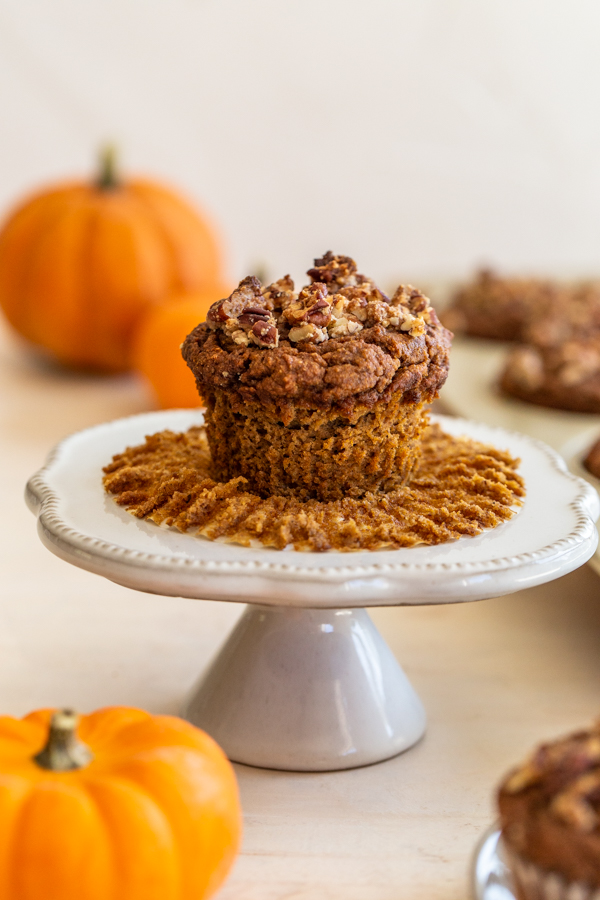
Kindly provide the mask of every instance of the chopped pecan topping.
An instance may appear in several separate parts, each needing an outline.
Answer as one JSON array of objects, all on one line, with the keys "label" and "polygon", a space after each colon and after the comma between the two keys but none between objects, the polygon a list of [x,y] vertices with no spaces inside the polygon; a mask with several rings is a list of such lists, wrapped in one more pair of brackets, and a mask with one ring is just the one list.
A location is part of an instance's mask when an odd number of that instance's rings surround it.
[{"label": "chopped pecan topping", "polygon": [[256,322],[251,329],[251,338],[260,346],[273,348],[277,346],[278,342],[278,332],[275,324],[262,320]]},{"label": "chopped pecan topping", "polygon": [[596,726],[591,732],[579,732],[552,744],[542,745],[530,759],[508,777],[503,787],[508,794],[517,794],[533,788],[547,798],[548,809],[551,814],[565,823],[583,832],[591,832],[600,825],[600,727]]},{"label": "chopped pecan topping", "polygon": [[238,330],[232,331],[230,335],[233,341],[237,344],[245,346],[248,346],[250,342],[247,333],[240,329]]},{"label": "chopped pecan topping", "polygon": [[332,317],[330,304],[327,301],[320,299],[308,309],[305,317],[308,322],[321,327],[326,326],[330,323]]},{"label": "chopped pecan topping", "polygon": [[269,309],[258,302],[263,300],[260,282],[252,276],[243,280],[231,296],[212,305],[207,316],[207,324],[214,330],[223,330],[235,344],[246,346],[252,343],[260,347],[272,348],[278,345],[279,336],[276,320]]},{"label": "chopped pecan topping", "polygon": [[539,781],[542,774],[541,770],[537,767],[532,759],[525,763],[512,774],[504,784],[504,788],[508,793],[513,794],[519,793]]},{"label": "chopped pecan topping", "polygon": [[256,301],[261,300],[261,284],[255,276],[248,276],[240,282],[239,286],[229,297],[219,301],[210,307],[207,317],[207,323],[212,327],[217,327],[229,319],[235,319],[247,306],[256,305]]},{"label": "chopped pecan topping", "polygon": [[235,343],[247,346],[253,344],[259,347],[276,347],[282,338],[293,343],[321,343],[331,338],[347,338],[367,328],[378,326],[415,337],[425,334],[428,326],[439,324],[427,298],[411,286],[400,286],[391,300],[369,279],[357,272],[355,262],[348,257],[334,255],[329,251],[308,271],[312,282],[295,294],[293,280],[287,275],[263,289],[255,277],[245,278],[230,297],[213,304],[207,316],[207,324],[211,329],[222,331]]},{"label": "chopped pecan topping", "polygon": [[590,832],[595,829],[599,821],[598,813],[590,803],[590,799],[600,791],[600,782],[599,773],[596,771],[580,777],[564,791],[556,796],[550,806],[550,811],[559,819],[581,831]]},{"label": "chopped pecan topping", "polygon": [[310,343],[320,343],[328,339],[327,331],[310,322],[306,322],[298,326],[291,328],[288,336],[290,341],[295,343],[303,341]]},{"label": "chopped pecan topping", "polygon": [[294,287],[294,283],[290,275],[286,275],[264,289],[262,295],[262,300],[265,307],[272,311],[276,308],[279,309],[285,309],[295,298]]},{"label": "chopped pecan topping", "polygon": [[348,285],[354,285],[358,283],[357,279],[356,264],[350,257],[334,255],[330,250],[323,257],[314,261],[314,267],[309,269],[307,273],[313,282],[321,282],[330,285],[336,285],[342,287]]},{"label": "chopped pecan topping", "polygon": [[247,307],[244,311],[245,314],[253,315],[258,317],[269,318],[270,312],[268,309],[259,307]]},{"label": "chopped pecan topping", "polygon": [[258,315],[248,312],[243,312],[238,318],[238,324],[252,326],[257,322],[265,322],[270,316],[262,316]]},{"label": "chopped pecan topping", "polygon": [[569,387],[579,384],[600,370],[600,347],[579,342],[572,342],[568,341],[561,346],[559,351],[560,359],[558,371],[558,378],[565,385]]}]

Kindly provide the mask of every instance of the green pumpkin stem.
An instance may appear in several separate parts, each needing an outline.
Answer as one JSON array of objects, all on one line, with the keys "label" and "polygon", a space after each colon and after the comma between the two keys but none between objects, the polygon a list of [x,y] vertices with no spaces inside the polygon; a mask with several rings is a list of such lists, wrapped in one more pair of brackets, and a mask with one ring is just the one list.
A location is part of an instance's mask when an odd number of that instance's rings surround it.
[{"label": "green pumpkin stem", "polygon": [[54,713],[51,720],[47,743],[39,753],[32,758],[42,768],[55,772],[63,772],[79,769],[87,765],[94,759],[90,749],[78,739],[76,732],[79,717],[73,710],[64,709]]},{"label": "green pumpkin stem", "polygon": [[103,191],[114,190],[120,186],[120,181],[117,171],[117,152],[114,145],[107,145],[100,150],[99,163],[99,170],[96,185],[98,189]]}]

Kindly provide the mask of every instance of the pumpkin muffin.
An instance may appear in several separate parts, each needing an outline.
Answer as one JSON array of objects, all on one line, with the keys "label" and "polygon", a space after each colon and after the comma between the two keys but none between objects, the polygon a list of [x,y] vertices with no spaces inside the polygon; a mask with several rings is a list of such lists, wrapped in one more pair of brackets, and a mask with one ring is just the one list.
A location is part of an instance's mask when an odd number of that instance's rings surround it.
[{"label": "pumpkin muffin", "polygon": [[451,335],[440,323],[428,299],[417,289],[401,285],[390,300],[369,278],[358,273],[353,259],[328,252],[308,272],[310,283],[297,292],[289,275],[264,288],[256,277],[245,278],[231,296],[212,305],[205,322],[196,326],[181,348],[207,406],[206,423],[214,474],[220,482],[242,475],[251,489],[264,498],[273,495],[305,499],[336,500],[345,497],[359,498],[372,491],[390,491],[408,482],[419,460],[421,435],[427,423],[427,409],[446,379]]},{"label": "pumpkin muffin", "polygon": [[586,470],[596,478],[600,480],[600,437],[590,448],[586,456],[583,461],[583,464]]},{"label": "pumpkin muffin", "polygon": [[586,282],[553,287],[553,291],[548,291],[544,301],[532,310],[528,320],[522,329],[522,342],[546,349],[560,346],[568,341],[585,339],[600,332],[600,284],[596,282]]},{"label": "pumpkin muffin", "polygon": [[581,412],[600,413],[600,288],[597,283],[564,286],[547,297],[545,307],[540,307],[523,329],[523,345],[514,349],[508,357],[500,381],[502,390],[507,394],[538,405]]},{"label": "pumpkin muffin", "polygon": [[574,337],[555,346],[543,346],[531,344],[516,347],[509,355],[500,379],[500,387],[506,394],[537,405],[570,411],[600,413],[600,332],[586,337]]},{"label": "pumpkin muffin", "polygon": [[471,336],[506,341],[522,341],[524,329],[537,310],[548,305],[556,289],[550,282],[535,279],[513,278],[501,278],[492,271],[485,269],[479,272],[471,283],[460,288],[454,295],[449,306],[441,314],[442,322],[455,333],[461,333]]},{"label": "pumpkin muffin", "polygon": [[591,730],[579,732],[539,747],[527,762],[509,774],[500,788],[498,798],[503,840],[519,900],[597,900],[600,889],[600,724],[596,724]]}]

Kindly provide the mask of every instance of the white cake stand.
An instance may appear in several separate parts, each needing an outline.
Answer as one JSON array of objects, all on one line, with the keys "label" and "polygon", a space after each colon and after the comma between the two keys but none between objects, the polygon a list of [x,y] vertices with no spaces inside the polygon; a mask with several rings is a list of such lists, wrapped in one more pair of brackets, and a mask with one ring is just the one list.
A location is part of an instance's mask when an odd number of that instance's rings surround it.
[{"label": "white cake stand", "polygon": [[250,603],[228,640],[185,705],[184,716],[210,733],[234,761],[269,768],[302,771],[345,769],[380,761],[407,749],[423,735],[426,715],[416,694],[363,607],[447,603],[494,597],[551,580],[582,565],[594,552],[598,540],[594,524],[599,512],[598,495],[586,482],[571,475],[553,450],[524,436],[459,419],[434,417],[448,433],[468,436],[507,449],[522,459],[521,471],[527,483],[527,500],[514,519],[477,537],[437,546],[389,551],[321,554],[245,547],[208,540],[133,518],[102,491],[101,469],[117,451],[142,442],[146,435],[168,428],[178,432],[202,421],[201,410],[182,410],[141,415],[98,426],[68,437],[51,455],[46,466],[31,479],[26,490],[29,505],[38,516],[38,530],[43,543],[62,559],[133,589],[166,595]]}]

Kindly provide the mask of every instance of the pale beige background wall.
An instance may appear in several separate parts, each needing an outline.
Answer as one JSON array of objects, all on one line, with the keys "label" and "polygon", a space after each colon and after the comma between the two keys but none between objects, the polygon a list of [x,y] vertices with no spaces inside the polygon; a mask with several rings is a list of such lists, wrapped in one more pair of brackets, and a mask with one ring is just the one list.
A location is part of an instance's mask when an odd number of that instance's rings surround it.
[{"label": "pale beige background wall", "polygon": [[72,172],[87,172],[97,144],[108,137],[119,141],[128,167],[166,175],[206,204],[227,234],[233,274],[240,274],[255,261],[266,261],[271,271],[300,273],[311,256],[330,247],[359,256],[362,268],[379,277],[461,275],[484,259],[506,268],[600,273],[600,4],[593,0],[187,0],[0,0],[0,208],[37,182]]}]

